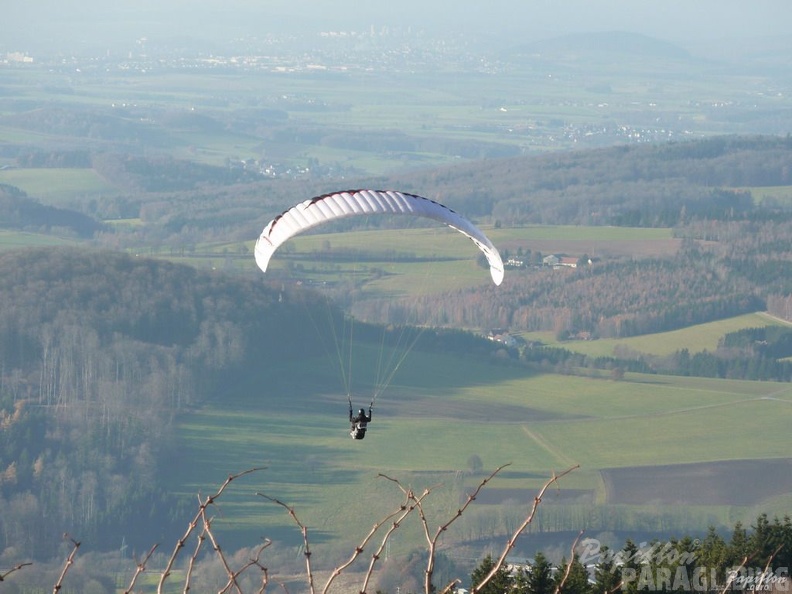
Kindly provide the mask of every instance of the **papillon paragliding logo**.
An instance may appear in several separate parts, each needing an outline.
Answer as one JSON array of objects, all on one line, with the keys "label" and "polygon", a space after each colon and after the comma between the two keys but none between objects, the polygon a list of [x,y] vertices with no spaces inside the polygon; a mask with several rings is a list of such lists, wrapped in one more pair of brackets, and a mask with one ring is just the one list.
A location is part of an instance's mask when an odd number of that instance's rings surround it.
[{"label": "papillon paragliding logo", "polygon": [[580,546],[579,561],[587,567],[611,566],[613,573],[619,573],[623,584],[634,584],[638,590],[688,592],[700,592],[723,591],[752,593],[765,592],[786,592],[790,590],[789,570],[783,567],[774,570],[741,566],[725,569],[725,584],[721,583],[718,577],[720,573],[716,568],[702,565],[695,550],[689,551],[680,550],[668,542],[641,543],[630,553],[623,550],[613,550],[602,547],[597,539],[589,538],[581,541]]}]

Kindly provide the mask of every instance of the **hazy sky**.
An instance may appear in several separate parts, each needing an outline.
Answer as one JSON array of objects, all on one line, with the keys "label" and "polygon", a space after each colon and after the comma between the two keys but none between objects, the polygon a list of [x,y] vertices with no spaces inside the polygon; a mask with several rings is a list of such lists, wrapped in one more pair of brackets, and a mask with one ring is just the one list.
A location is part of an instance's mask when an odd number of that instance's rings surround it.
[{"label": "hazy sky", "polygon": [[792,35],[792,0],[406,0],[394,1],[370,0],[11,0],[4,8],[0,31],[0,49],[33,47],[50,40],[94,45],[118,40],[175,36],[222,41],[233,36],[273,33],[284,30],[313,32],[324,29],[360,30],[372,25],[410,26],[418,28],[496,33],[516,42],[530,41],[572,32],[620,30],[642,33],[675,42],[742,37]]}]

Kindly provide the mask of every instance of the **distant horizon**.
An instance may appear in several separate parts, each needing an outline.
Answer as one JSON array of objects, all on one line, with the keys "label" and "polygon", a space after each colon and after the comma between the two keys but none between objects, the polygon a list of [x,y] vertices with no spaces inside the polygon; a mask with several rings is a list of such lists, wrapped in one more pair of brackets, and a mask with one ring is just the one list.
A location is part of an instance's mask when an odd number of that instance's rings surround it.
[{"label": "distant horizon", "polygon": [[412,0],[376,5],[337,0],[330,5],[308,0],[227,0],[221,3],[216,0],[119,0],[111,5],[98,0],[67,1],[44,0],[34,3],[18,3],[6,8],[0,28],[0,51],[28,51],[65,44],[85,47],[127,43],[141,37],[157,39],[186,38],[221,44],[235,38],[284,32],[309,35],[324,30],[365,30],[371,27],[408,27],[443,33],[471,34],[471,38],[490,38],[499,40],[504,45],[543,40],[572,33],[618,31],[638,33],[685,46],[722,39],[751,39],[792,36],[792,3],[785,0],[756,0],[749,4],[739,0],[665,0],[661,3],[638,0],[561,0],[494,0],[486,5],[472,0],[422,2]]}]

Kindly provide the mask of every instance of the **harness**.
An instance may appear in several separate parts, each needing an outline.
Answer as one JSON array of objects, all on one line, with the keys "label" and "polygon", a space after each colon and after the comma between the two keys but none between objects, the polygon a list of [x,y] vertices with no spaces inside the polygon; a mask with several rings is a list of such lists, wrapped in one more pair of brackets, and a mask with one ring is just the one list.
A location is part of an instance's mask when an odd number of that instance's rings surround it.
[{"label": "harness", "polygon": [[[353,422],[352,428],[349,435],[354,439],[361,440],[359,439],[364,439],[367,428],[367,422],[365,419],[365,413],[363,413],[364,419]],[[350,419],[353,419],[353,410],[351,399],[351,395],[348,394],[349,411]],[[371,416],[371,411],[373,410],[374,400],[373,398],[369,407],[369,416]]]}]

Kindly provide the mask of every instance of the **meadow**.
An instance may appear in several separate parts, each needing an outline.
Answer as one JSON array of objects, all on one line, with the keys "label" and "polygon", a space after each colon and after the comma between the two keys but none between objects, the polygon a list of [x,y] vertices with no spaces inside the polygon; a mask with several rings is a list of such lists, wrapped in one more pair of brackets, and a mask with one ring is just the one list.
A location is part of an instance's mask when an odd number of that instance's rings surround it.
[{"label": "meadow", "polygon": [[61,238],[51,235],[17,231],[0,230],[0,250],[4,250],[21,249],[29,247],[41,247],[67,245],[76,245],[78,242],[72,239]]},{"label": "meadow", "polygon": [[792,203],[792,186],[774,186],[772,187],[753,187],[745,189],[752,193],[754,200],[757,204],[776,204],[780,206],[787,207]]},{"label": "meadow", "polygon": [[755,312],[666,332],[622,338],[587,340],[577,340],[559,341],[553,332],[530,332],[522,333],[523,338],[540,342],[548,346],[559,347],[593,357],[605,357],[618,356],[619,352],[632,355],[640,353],[657,356],[671,355],[677,351],[686,348],[692,353],[707,351],[712,352],[716,350],[719,340],[729,333],[749,328],[755,328],[776,325],[789,326],[788,322],[773,317],[764,312]]},{"label": "meadow", "polygon": [[[296,236],[278,250],[270,262],[268,272],[288,278],[300,278],[323,284],[348,284],[352,278],[364,288],[357,299],[433,294],[483,284],[490,280],[479,260],[479,252],[464,236],[437,223],[429,227],[346,231],[342,233],[334,232],[330,224],[319,230]],[[518,248],[540,251],[544,255],[553,254],[590,255],[594,257],[659,256],[671,254],[678,248],[678,240],[672,237],[672,229],[531,225],[498,229],[491,224],[482,224],[478,227],[502,250],[506,249],[515,255]],[[220,266],[224,254],[241,252],[238,245],[199,246],[196,257],[204,258],[214,252],[218,255],[213,265]],[[523,273],[518,269],[506,268],[507,283],[510,275]],[[245,253],[252,253],[255,241],[244,246]],[[248,267],[244,259],[235,266]]]},{"label": "meadow", "polygon": [[[242,385],[229,384],[221,396],[180,419],[178,431],[181,455],[194,463],[173,465],[169,488],[185,494],[203,491],[232,472],[263,465],[267,469],[236,486],[222,505],[223,514],[215,526],[229,543],[240,546],[265,536],[281,541],[281,546],[298,546],[300,533],[284,510],[255,495],[258,490],[294,506],[316,541],[316,559],[351,549],[371,524],[396,508],[402,497],[396,486],[378,477],[379,473],[394,477],[416,490],[433,487],[431,516],[436,522],[450,517],[462,499],[485,475],[471,471],[470,461],[474,456],[482,460],[485,473],[504,463],[511,464],[491,485],[492,493],[445,536],[445,547],[460,551],[487,539],[501,540],[523,506],[553,473],[577,464],[581,467],[561,482],[554,498],[548,498],[544,529],[562,534],[577,530],[649,532],[660,514],[667,532],[702,532],[713,522],[724,527],[738,519],[752,521],[753,505],[764,502],[780,512],[790,485],[769,476],[763,490],[743,505],[724,505],[713,491],[710,505],[674,506],[671,494],[681,488],[696,490],[696,478],[679,472],[686,465],[745,460],[788,460],[792,445],[788,429],[792,390],[787,384],[629,374],[622,381],[544,374],[499,362],[412,351],[376,404],[369,435],[360,443],[347,436],[347,397],[333,356],[296,362],[291,369],[260,369],[260,377]],[[626,506],[619,502],[630,497],[629,480],[606,487],[604,476],[615,468],[652,477],[652,468],[658,468],[655,498],[647,503],[657,512],[648,520],[640,505]],[[366,405],[375,380],[370,362],[376,354],[362,351],[352,390],[354,406]],[[394,554],[422,546],[418,524],[407,526],[392,544]],[[609,524],[601,518],[611,515],[620,519]],[[775,438],[758,440],[756,434],[771,435]],[[674,474],[686,477],[682,486]]]},{"label": "meadow", "polygon": [[92,169],[86,168],[48,168],[20,169],[13,168],[0,171],[0,183],[16,186],[32,196],[48,204],[61,205],[76,197],[94,196],[99,197],[103,193],[114,193],[118,191],[115,187],[108,183]]},{"label": "meadow", "polygon": [[[751,489],[746,501],[725,504],[720,496],[749,464],[785,468],[792,446],[788,426],[792,389],[787,384],[649,375],[627,373],[623,380],[542,373],[492,359],[458,357],[443,353],[401,352],[406,358],[377,401],[369,437],[359,443],[348,438],[347,391],[355,407],[367,405],[373,391],[383,385],[382,359],[391,359],[376,346],[357,345],[350,370],[329,338],[326,356],[276,368],[263,364],[254,374],[229,382],[213,399],[177,420],[178,455],[167,470],[168,490],[190,497],[210,491],[229,474],[254,467],[266,468],[235,483],[223,498],[215,526],[226,548],[250,546],[267,536],[297,556],[302,536],[285,510],[256,494],[260,492],[293,505],[310,532],[318,563],[337,561],[339,551],[351,551],[367,527],[398,507],[403,495],[381,472],[416,490],[434,489],[427,509],[435,522],[447,520],[488,471],[509,463],[470,511],[443,539],[445,551],[476,555],[485,542],[501,540],[551,473],[579,465],[548,497],[537,521],[544,532],[531,532],[517,549],[526,552],[585,528],[590,533],[639,533],[653,537],[704,532],[710,524],[726,529],[738,520],[750,523],[758,510],[782,514],[789,508],[792,485],[769,472],[761,490]],[[397,290],[414,293],[489,282],[487,272],[476,264],[476,250],[465,237],[443,227],[425,228],[303,235],[273,260],[273,269],[286,274],[299,264],[299,276],[334,282],[360,271],[361,264],[319,261],[317,252],[367,251],[366,269],[388,269],[366,289],[378,296]],[[592,355],[611,355],[618,347],[662,356],[683,347],[692,351],[713,350],[725,332],[781,322],[759,312],[666,333],[622,339],[556,343],[553,337],[540,334],[524,336]],[[530,241],[603,241],[624,254],[647,240],[669,241],[670,230],[609,228],[545,227],[502,229],[484,227],[496,242]],[[241,253],[238,244],[197,245],[196,256],[185,260],[218,266],[229,253]],[[423,546],[420,525],[407,522],[390,546],[394,556]],[[10,247],[56,240],[39,235],[7,232],[0,236],[0,246]],[[250,241],[246,258],[233,258],[233,266],[255,272]],[[696,491],[696,504],[677,505],[676,492]],[[425,260],[405,261],[400,256],[413,250]],[[481,472],[471,468],[474,457],[484,462]],[[634,503],[649,491],[653,498]]]}]

